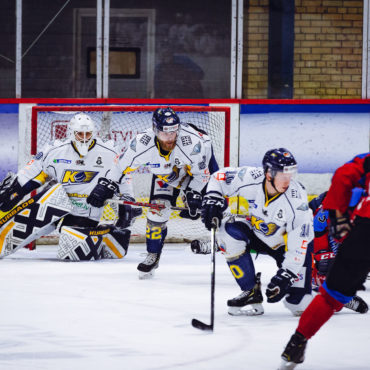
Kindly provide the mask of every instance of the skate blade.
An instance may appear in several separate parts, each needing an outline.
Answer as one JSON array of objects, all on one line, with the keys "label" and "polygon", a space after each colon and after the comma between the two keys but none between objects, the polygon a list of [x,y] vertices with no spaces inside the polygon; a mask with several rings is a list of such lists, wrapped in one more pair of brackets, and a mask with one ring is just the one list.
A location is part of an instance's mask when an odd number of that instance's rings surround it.
[{"label": "skate blade", "polygon": [[265,312],[264,311],[262,304],[251,304],[253,305],[249,305],[242,307],[228,307],[228,311],[229,315],[236,316],[256,316],[261,315]]},{"label": "skate blade", "polygon": [[145,280],[152,279],[154,276],[155,270],[153,270],[149,272],[143,272],[139,271],[139,279],[141,280]]},{"label": "skate blade", "polygon": [[278,369],[276,370],[292,370],[299,364],[292,362],[288,362],[284,360],[283,359]]}]

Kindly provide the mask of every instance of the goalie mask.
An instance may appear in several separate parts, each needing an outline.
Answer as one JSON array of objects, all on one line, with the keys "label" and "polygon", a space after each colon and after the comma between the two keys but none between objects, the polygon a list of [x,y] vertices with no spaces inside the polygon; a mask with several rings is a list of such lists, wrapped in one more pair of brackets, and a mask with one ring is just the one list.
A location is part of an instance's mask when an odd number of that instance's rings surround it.
[{"label": "goalie mask", "polygon": [[169,107],[165,108],[159,108],[154,111],[152,119],[153,125],[153,130],[160,144],[161,148],[167,151],[171,151],[175,147],[178,133],[180,129],[180,120],[178,116],[172,108]]},{"label": "goalie mask", "polygon": [[94,139],[95,125],[92,119],[87,115],[83,113],[78,113],[70,120],[69,127],[71,140],[75,147],[78,151],[81,156],[85,156],[87,154],[88,150]]}]

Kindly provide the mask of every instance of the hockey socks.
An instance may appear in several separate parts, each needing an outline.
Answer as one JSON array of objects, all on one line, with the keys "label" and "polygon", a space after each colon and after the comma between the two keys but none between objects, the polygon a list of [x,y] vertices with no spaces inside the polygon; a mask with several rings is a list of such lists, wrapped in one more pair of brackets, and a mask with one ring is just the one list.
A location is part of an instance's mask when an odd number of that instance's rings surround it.
[{"label": "hockey socks", "polygon": [[236,280],[238,284],[243,291],[249,290],[253,288],[256,282],[255,279],[255,271],[252,259],[249,253],[247,252],[235,259],[227,261],[229,267],[231,272]]},{"label": "hockey socks", "polygon": [[319,293],[313,300],[303,313],[301,317],[296,331],[302,334],[306,339],[310,339],[330,318],[334,313],[339,311],[343,308],[343,303],[341,303],[334,298],[321,286],[319,289]]}]

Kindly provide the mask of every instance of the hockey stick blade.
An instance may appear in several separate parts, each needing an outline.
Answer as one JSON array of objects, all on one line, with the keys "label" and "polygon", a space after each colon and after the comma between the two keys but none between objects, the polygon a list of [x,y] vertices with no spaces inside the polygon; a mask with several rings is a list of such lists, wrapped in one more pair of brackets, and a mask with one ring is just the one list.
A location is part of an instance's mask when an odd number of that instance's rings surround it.
[{"label": "hockey stick blade", "polygon": [[192,323],[191,321],[193,327],[199,329],[199,330],[208,331],[213,331],[213,325],[209,324],[206,324],[196,319],[192,319]]}]

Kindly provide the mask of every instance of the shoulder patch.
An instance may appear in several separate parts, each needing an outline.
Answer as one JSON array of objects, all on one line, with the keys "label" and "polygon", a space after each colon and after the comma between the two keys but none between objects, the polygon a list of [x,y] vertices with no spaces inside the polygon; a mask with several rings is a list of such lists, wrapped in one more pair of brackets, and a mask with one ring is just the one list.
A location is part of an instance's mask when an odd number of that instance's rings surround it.
[{"label": "shoulder patch", "polygon": [[199,141],[193,148],[192,153],[191,151],[190,155],[196,155],[200,153],[201,149],[201,144]]},{"label": "shoulder patch", "polygon": [[306,211],[310,208],[309,207],[307,203],[302,203],[298,208],[297,206],[297,210]]},{"label": "shoulder patch", "polygon": [[147,146],[151,139],[151,137],[149,135],[145,134],[141,137],[140,142],[143,144]]},{"label": "shoulder patch", "polygon": [[188,135],[184,136],[181,136],[181,141],[183,146],[191,145],[192,143],[191,137]]},{"label": "shoulder patch", "polygon": [[130,148],[134,151],[136,152],[136,146],[137,144],[136,137],[131,141],[130,146]]}]

